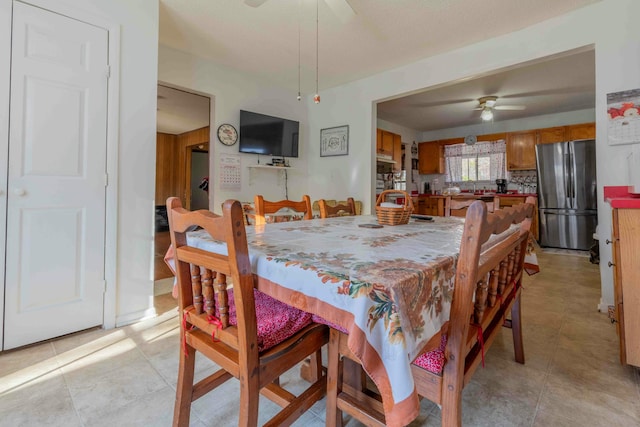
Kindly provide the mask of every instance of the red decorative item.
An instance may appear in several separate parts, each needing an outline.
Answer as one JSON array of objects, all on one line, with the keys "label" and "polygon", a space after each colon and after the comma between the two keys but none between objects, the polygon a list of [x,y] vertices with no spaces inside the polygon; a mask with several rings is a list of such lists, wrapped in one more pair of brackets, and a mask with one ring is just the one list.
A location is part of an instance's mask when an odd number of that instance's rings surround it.
[{"label": "red decorative item", "polygon": [[320,96],[319,94],[315,94],[314,98],[314,102],[317,104],[320,103]]}]

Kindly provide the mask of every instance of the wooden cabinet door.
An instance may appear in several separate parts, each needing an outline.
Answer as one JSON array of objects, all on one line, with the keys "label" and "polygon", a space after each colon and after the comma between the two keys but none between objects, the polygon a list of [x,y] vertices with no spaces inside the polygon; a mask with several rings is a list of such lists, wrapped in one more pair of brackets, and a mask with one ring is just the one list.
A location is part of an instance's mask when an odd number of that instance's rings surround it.
[{"label": "wooden cabinet door", "polygon": [[388,131],[382,130],[381,147],[379,152],[386,155],[393,156],[394,138],[394,134]]},{"label": "wooden cabinet door", "polygon": [[380,129],[377,129],[376,149],[377,154],[382,152],[382,132],[384,132]]},{"label": "wooden cabinet door", "polygon": [[395,163],[395,170],[402,170],[402,149],[401,136],[396,134],[392,134],[393,136],[393,159]]},{"label": "wooden cabinet door", "polygon": [[419,144],[419,174],[437,174],[444,173],[444,162],[442,146],[438,141],[434,141],[430,142],[424,142]]},{"label": "wooden cabinet door", "polygon": [[586,123],[582,124],[574,125],[567,126],[567,140],[591,139],[595,139],[596,135],[595,123]]},{"label": "wooden cabinet door", "polygon": [[562,126],[560,127],[556,127],[541,129],[538,130],[537,141],[538,144],[543,144],[560,142],[567,141],[566,132],[566,127]]},{"label": "wooden cabinet door", "polygon": [[524,132],[517,132],[508,134],[506,154],[507,158],[507,170],[531,170],[536,168],[535,159],[535,155],[536,131],[526,131]]},{"label": "wooden cabinet door", "polygon": [[625,350],[626,363],[635,366],[640,366],[640,312],[638,308],[640,304],[640,267],[638,263],[638,252],[640,252],[640,209],[617,209],[617,237],[616,241],[617,247],[615,262],[616,276],[620,279],[618,288],[621,292],[618,308],[620,309],[619,318],[622,345]]}]

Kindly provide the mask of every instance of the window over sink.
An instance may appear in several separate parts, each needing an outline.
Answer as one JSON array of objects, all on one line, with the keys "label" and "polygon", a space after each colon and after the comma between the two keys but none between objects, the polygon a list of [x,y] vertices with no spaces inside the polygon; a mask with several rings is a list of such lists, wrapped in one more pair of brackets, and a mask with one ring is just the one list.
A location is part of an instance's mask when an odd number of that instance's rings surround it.
[{"label": "window over sink", "polygon": [[444,151],[446,176],[446,182],[450,183],[469,182],[493,182],[497,179],[502,179],[506,178],[506,143],[503,139],[498,141],[477,143],[473,145],[459,144],[449,145],[444,147]]}]

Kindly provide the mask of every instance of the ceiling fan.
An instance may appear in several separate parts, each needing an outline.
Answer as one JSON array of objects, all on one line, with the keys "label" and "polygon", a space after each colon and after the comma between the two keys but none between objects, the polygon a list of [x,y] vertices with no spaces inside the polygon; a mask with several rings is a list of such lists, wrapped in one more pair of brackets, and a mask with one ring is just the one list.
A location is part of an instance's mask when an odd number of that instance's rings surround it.
[{"label": "ceiling fan", "polygon": [[[323,0],[329,7],[336,16],[344,23],[348,22],[352,18],[354,17],[356,13],[350,5],[347,0]],[[244,0],[244,3],[252,7],[259,7],[268,0]]]},{"label": "ceiling fan", "polygon": [[486,96],[478,99],[479,105],[473,110],[481,110],[481,119],[484,121],[489,121],[493,119],[493,110],[504,110],[517,111],[524,110],[526,107],[522,105],[496,105],[498,97],[496,96]]}]

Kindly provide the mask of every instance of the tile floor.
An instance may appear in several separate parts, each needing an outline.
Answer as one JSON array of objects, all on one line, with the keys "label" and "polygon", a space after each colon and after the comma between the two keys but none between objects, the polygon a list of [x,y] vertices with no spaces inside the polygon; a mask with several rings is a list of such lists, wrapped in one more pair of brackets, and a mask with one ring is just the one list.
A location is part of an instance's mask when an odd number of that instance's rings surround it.
[{"label": "tile floor", "polygon": [[[526,365],[518,365],[513,361],[510,331],[505,329],[487,354],[486,369],[479,368],[464,392],[463,426],[640,426],[640,375],[637,369],[619,365],[615,327],[596,309],[600,295],[598,268],[583,257],[538,253],[542,272],[524,280],[523,306]],[[156,298],[156,305],[160,314],[157,318],[114,330],[91,330],[21,349],[0,354],[0,426],[120,426],[171,426],[178,357],[178,320],[174,301],[165,295]],[[194,403],[191,426],[236,426],[238,386],[234,380]],[[423,399],[421,415],[410,426],[440,426],[439,407]],[[297,422],[297,426],[314,427],[324,425],[324,398]],[[277,408],[269,402],[261,400],[261,416],[263,420],[274,414]],[[294,390],[302,386],[296,370],[282,380]],[[199,378],[215,368],[205,360],[199,360],[197,366]],[[353,420],[348,420],[347,426],[360,425]]]}]

